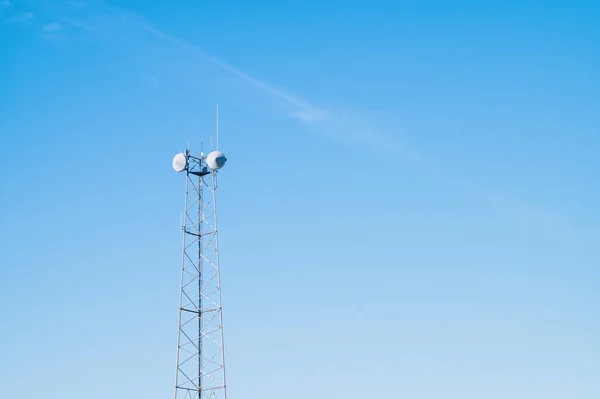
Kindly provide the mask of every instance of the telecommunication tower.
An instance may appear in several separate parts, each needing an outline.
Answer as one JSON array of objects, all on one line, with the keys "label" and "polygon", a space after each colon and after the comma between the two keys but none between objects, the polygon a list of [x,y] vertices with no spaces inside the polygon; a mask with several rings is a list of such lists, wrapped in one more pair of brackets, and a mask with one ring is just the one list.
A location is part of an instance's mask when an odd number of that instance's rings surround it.
[{"label": "telecommunication tower", "polygon": [[178,329],[175,386],[174,399],[226,399],[225,360],[221,298],[221,287],[219,263],[217,218],[216,195],[218,170],[222,168],[227,160],[221,151],[216,150],[211,152],[206,156],[202,153],[198,157],[192,155],[189,149],[173,157],[173,167],[177,172],[186,173],[186,183],[185,208],[182,224],[183,236],[181,282]]}]

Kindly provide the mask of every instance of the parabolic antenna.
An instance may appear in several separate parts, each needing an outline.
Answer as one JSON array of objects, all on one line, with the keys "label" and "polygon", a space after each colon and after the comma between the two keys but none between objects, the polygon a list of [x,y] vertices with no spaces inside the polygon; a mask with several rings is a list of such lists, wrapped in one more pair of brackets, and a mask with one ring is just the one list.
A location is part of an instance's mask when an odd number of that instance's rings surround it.
[{"label": "parabolic antenna", "polygon": [[207,165],[213,170],[217,170],[223,167],[227,160],[227,159],[223,153],[219,151],[214,151],[207,155],[206,161]]},{"label": "parabolic antenna", "polygon": [[186,155],[182,153],[179,153],[175,155],[173,159],[172,164],[173,167],[176,172],[183,172],[187,167],[187,159]]}]

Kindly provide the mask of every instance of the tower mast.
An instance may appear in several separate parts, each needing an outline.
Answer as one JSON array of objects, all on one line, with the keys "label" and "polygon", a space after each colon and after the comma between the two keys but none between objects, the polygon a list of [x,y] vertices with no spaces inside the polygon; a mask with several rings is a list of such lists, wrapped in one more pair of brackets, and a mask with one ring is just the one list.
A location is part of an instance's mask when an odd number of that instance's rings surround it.
[{"label": "tower mast", "polygon": [[197,157],[192,155],[189,149],[173,158],[173,167],[178,172],[186,172],[186,189],[182,232],[183,236],[180,297],[179,311],[174,399],[226,399],[225,360],[221,298],[221,286],[218,245],[216,193],[218,170],[227,162],[225,157],[220,151],[214,151],[206,156],[202,153]]}]

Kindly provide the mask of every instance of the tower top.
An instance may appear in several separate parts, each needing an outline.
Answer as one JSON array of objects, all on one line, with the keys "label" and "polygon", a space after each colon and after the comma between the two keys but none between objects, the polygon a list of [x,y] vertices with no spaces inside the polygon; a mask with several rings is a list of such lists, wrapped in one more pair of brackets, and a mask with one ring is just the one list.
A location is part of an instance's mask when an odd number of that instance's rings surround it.
[{"label": "tower top", "polygon": [[177,172],[181,172],[186,171],[191,172],[189,169],[190,159],[194,160],[209,167],[212,171],[216,171],[222,168],[225,164],[227,160],[223,152],[217,150],[211,152],[205,157],[201,154],[200,158],[190,155],[188,150],[184,153],[179,153],[174,156],[172,163],[173,169]]}]

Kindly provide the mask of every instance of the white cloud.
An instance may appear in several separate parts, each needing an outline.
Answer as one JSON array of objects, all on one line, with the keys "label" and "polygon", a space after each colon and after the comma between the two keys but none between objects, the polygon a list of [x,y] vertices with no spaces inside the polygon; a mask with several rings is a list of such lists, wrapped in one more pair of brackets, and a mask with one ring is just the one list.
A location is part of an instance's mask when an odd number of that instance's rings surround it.
[{"label": "white cloud", "polygon": [[32,21],[35,17],[34,13],[30,12],[26,12],[15,16],[10,19],[9,22],[20,24],[26,24]]},{"label": "white cloud", "polygon": [[146,73],[142,73],[139,78],[142,85],[148,88],[153,88],[158,87],[159,83],[158,79],[154,76]]},{"label": "white cloud", "polygon": [[62,40],[65,36],[61,34],[62,26],[59,22],[52,22],[54,23],[47,24],[42,27],[42,31],[41,38],[45,40],[52,41]]},{"label": "white cloud", "polygon": [[293,116],[297,118],[300,121],[308,123],[315,122],[319,120],[328,116],[328,113],[322,110],[318,109],[310,110],[304,109],[300,109],[293,112]]},{"label": "white cloud", "polygon": [[57,22],[55,22],[48,24],[44,25],[43,30],[45,32],[55,32],[61,29],[62,28],[61,24]]}]

